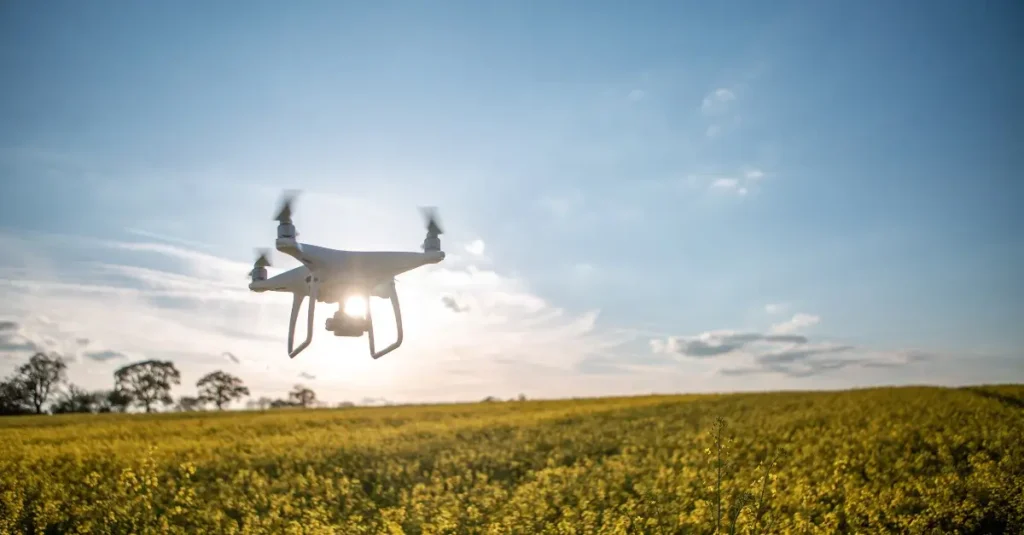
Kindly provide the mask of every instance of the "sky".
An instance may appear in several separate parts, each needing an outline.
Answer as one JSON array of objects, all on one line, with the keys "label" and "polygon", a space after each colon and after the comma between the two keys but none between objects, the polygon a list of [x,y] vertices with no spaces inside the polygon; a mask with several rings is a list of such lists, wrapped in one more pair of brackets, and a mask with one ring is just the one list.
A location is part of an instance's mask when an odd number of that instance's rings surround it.
[{"label": "sky", "polygon": [[[0,373],[6,376],[36,350],[66,357],[71,381],[86,388],[111,388],[116,368],[144,359],[172,360],[183,375],[174,395],[194,395],[196,379],[216,369],[236,374],[259,396],[282,397],[299,382],[330,403],[472,401],[488,396],[545,398],[680,392],[829,389],[908,384],[954,385],[1024,381],[1024,256],[1021,171],[1024,167],[1022,7],[1012,1],[811,2],[451,2],[146,3],[4,2],[0,6]],[[290,295],[250,293],[247,275],[258,248],[273,248],[277,199],[287,189],[301,190],[294,211],[300,241],[344,250],[418,250],[425,233],[419,206],[438,206],[447,260],[397,277],[406,336],[401,348],[379,360],[370,359],[366,339],[335,338],[322,325],[337,307],[320,303],[312,345],[293,360],[285,352]],[[381,343],[394,339],[386,302],[373,302]],[[273,274],[298,262],[273,250]]]}]

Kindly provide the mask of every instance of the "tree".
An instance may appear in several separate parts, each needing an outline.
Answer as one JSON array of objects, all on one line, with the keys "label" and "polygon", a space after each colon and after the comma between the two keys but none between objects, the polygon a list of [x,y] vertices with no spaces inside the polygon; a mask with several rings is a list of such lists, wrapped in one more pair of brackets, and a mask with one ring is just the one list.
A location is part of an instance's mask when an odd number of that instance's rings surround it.
[{"label": "tree", "polygon": [[131,402],[144,408],[147,413],[152,412],[154,405],[158,402],[166,406],[173,403],[173,399],[170,394],[171,386],[180,384],[180,373],[171,361],[148,360],[131,364],[118,369],[115,373],[117,390],[131,397]]},{"label": "tree", "polygon": [[182,396],[179,399],[177,406],[177,410],[184,412],[203,410],[205,402],[201,397]]},{"label": "tree", "polygon": [[98,393],[89,392],[73,384],[71,384],[60,400],[54,404],[52,410],[55,414],[66,413],[91,413],[97,411],[99,407],[99,399],[102,394]]},{"label": "tree", "polygon": [[296,385],[289,394],[289,401],[304,408],[307,408],[316,403],[316,396],[314,391],[309,388],[302,385]]},{"label": "tree", "polygon": [[299,405],[292,401],[281,399],[273,399],[270,404],[270,408],[274,409],[283,408],[294,407]]},{"label": "tree", "polygon": [[98,412],[108,413],[109,412],[118,412],[122,413],[127,411],[133,400],[130,394],[120,389],[116,388],[113,390],[99,393],[98,398]]},{"label": "tree", "polygon": [[17,377],[25,389],[28,400],[34,409],[36,414],[42,414],[44,405],[48,402],[51,396],[59,390],[60,384],[66,380],[66,364],[59,356],[51,357],[43,353],[36,353],[28,361],[17,369]]},{"label": "tree", "polygon": [[30,405],[25,387],[19,379],[16,377],[0,383],[0,415],[18,415],[31,414],[32,410]]},{"label": "tree", "polygon": [[255,400],[249,400],[246,404],[247,408],[250,409],[265,410],[271,407],[274,400],[271,398],[265,396],[261,396],[261,397]]},{"label": "tree", "polygon": [[225,372],[219,370],[210,373],[201,378],[197,383],[200,400],[214,404],[218,410],[223,410],[224,406],[232,402],[250,394],[249,390],[243,383],[241,379]]}]

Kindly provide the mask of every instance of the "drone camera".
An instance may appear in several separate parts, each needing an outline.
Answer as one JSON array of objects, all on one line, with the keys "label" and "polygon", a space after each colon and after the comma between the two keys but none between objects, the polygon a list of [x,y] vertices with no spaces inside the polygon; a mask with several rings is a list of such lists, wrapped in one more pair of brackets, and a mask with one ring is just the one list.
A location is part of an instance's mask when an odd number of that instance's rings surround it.
[{"label": "drone camera", "polygon": [[337,336],[342,337],[360,337],[369,329],[368,320],[364,317],[353,317],[346,314],[339,310],[333,317],[327,319],[325,323],[326,330],[331,331]]}]

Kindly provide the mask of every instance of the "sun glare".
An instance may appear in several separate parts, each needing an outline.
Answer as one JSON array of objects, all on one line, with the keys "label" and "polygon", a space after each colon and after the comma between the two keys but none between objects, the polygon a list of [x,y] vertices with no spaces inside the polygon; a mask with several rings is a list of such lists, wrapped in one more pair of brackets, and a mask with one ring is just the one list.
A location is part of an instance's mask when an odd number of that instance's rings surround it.
[{"label": "sun glare", "polygon": [[353,317],[366,317],[367,305],[365,298],[358,296],[351,296],[346,299],[344,305],[344,314]]}]

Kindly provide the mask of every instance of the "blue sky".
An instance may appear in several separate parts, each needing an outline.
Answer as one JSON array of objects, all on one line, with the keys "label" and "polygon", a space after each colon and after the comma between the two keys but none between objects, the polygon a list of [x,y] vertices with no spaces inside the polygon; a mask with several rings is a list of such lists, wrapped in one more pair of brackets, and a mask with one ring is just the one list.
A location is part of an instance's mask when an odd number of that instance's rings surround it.
[{"label": "blue sky", "polygon": [[[553,397],[658,391],[841,387],[874,384],[1021,381],[1024,301],[1020,168],[1024,168],[1024,123],[1017,95],[1024,94],[1018,27],[1022,9],[1014,3],[914,2],[822,3],[818,2],[634,3],[599,2],[511,3],[435,2],[249,4],[9,3],[0,8],[0,237],[6,252],[0,263],[0,314],[17,326],[7,330],[0,372],[14,367],[24,347],[44,347],[74,356],[77,382],[101,388],[115,367],[145,355],[173,357],[189,381],[214,368],[233,368],[260,393],[279,396],[304,373],[325,399],[474,399],[491,394]],[[416,249],[423,237],[417,205],[440,206],[450,262],[405,276],[399,288],[413,328],[401,351],[369,363],[364,341],[336,340],[320,328],[310,351],[291,362],[283,351],[289,299],[247,294],[245,275],[255,247],[271,246],[275,230],[271,217],[279,193],[301,188],[296,218],[303,240],[336,248]],[[443,295],[466,304],[466,312],[446,310]],[[292,267],[279,253],[275,266]]]}]

